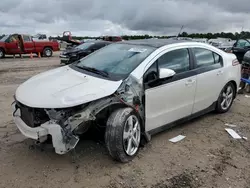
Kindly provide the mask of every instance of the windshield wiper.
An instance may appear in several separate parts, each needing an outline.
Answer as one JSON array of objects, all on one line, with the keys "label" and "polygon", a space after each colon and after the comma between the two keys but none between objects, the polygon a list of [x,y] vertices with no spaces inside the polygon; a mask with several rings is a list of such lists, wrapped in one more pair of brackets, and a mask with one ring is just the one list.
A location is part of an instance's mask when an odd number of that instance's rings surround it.
[{"label": "windshield wiper", "polygon": [[90,72],[94,72],[93,73],[101,75],[105,77],[109,77],[109,73],[105,71],[100,70],[93,68],[84,66],[80,66],[76,65],[76,67],[81,69],[86,70]]}]

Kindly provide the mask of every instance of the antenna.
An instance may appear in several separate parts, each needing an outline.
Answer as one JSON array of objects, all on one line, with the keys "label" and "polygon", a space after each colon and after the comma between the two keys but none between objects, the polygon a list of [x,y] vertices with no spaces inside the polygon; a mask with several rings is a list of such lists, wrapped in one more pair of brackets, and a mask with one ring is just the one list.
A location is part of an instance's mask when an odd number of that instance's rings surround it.
[{"label": "antenna", "polygon": [[184,26],[182,25],[178,34],[176,38],[177,40]]}]

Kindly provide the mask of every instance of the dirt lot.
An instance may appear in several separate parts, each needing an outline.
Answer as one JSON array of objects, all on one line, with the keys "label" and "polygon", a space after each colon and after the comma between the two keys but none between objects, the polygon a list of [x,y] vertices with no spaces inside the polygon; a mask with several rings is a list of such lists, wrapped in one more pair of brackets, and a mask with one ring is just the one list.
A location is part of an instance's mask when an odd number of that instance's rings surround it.
[{"label": "dirt lot", "polygon": [[[59,63],[58,53],[52,58],[17,59],[8,58],[0,61],[0,168],[0,187],[17,187],[29,188],[33,187],[42,188],[62,188],[66,187],[83,188],[89,187],[112,188],[120,187],[171,188],[195,188],[199,187],[214,188],[250,188],[250,98],[246,98],[244,95],[238,96],[231,110],[226,114],[219,115],[213,114],[209,114],[193,121],[164,132],[153,137],[151,142],[146,147],[142,148],[138,156],[131,162],[127,164],[121,164],[114,161],[109,157],[103,143],[85,140],[80,142],[77,147],[75,154],[69,154],[62,156],[55,154],[51,148],[46,148],[44,151],[36,147],[32,147],[32,142],[24,138],[13,123],[11,115],[12,111],[10,106],[13,100],[13,95],[17,86],[30,77],[40,72],[60,66]],[[225,131],[225,123],[232,123],[238,125],[234,129],[242,135],[248,137],[249,141],[241,140],[233,140]],[[180,134],[184,134],[186,138],[180,142],[173,144],[167,140]]]}]

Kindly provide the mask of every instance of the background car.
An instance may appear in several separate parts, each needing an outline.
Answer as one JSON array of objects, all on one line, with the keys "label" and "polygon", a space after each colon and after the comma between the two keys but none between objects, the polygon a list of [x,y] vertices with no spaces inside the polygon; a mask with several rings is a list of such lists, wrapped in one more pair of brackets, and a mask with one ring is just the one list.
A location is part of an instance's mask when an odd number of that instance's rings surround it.
[{"label": "background car", "polygon": [[223,113],[227,112],[235,99],[241,76],[241,67],[234,54],[225,52],[208,44],[170,39],[166,40],[160,39],[149,39],[114,43],[91,54],[75,63],[42,73],[30,79],[18,87],[13,105],[13,111],[14,120],[18,128],[26,137],[43,142],[47,139],[48,134],[52,137],[52,143],[57,154],[63,154],[73,149],[77,144],[81,134],[88,133],[88,129],[95,127],[99,130],[103,130],[105,143],[109,153],[116,161],[127,162],[133,159],[138,152],[142,140],[149,141],[152,135],[178,124],[212,111]]},{"label": "background car", "polygon": [[45,57],[50,57],[53,55],[53,51],[59,51],[59,43],[54,41],[48,41],[44,40],[34,41],[30,35],[18,34],[10,34],[12,35],[7,35],[0,39],[0,58],[4,58],[6,54],[7,55],[24,54],[36,53],[38,56],[38,53]]},{"label": "background car", "polygon": [[250,50],[250,44],[249,40],[245,39],[240,39],[236,41],[236,44],[235,42],[232,48],[232,54],[233,52],[236,56],[239,62],[242,63],[243,58],[246,52]]},{"label": "background car", "polygon": [[95,51],[108,45],[112,43],[108,41],[87,41],[89,42],[84,42],[84,43],[77,46],[71,49],[66,50],[61,53],[60,55],[61,63],[66,64],[71,64],[71,63],[80,59],[94,52]]}]

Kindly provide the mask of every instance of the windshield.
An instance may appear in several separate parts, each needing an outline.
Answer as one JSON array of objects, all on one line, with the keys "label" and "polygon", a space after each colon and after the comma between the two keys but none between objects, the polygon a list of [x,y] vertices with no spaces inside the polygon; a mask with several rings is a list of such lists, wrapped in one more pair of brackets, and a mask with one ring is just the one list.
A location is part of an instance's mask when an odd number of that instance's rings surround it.
[{"label": "windshield", "polygon": [[4,41],[3,42],[9,37],[9,35],[5,35],[4,37],[0,39],[0,41]]},{"label": "windshield", "polygon": [[86,42],[84,43],[79,45],[75,48],[85,50],[91,46],[95,44],[95,43]]},{"label": "windshield", "polygon": [[86,67],[96,69],[100,71],[102,71],[108,74],[110,79],[116,80],[120,80],[126,78],[143,60],[155,50],[155,48],[147,46],[143,46],[127,44],[115,43],[117,44],[112,44],[98,51],[82,59],[77,63],[73,66],[80,67]]}]

